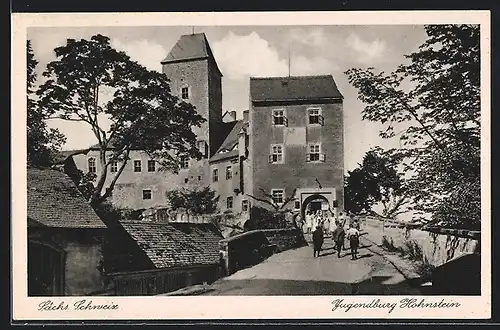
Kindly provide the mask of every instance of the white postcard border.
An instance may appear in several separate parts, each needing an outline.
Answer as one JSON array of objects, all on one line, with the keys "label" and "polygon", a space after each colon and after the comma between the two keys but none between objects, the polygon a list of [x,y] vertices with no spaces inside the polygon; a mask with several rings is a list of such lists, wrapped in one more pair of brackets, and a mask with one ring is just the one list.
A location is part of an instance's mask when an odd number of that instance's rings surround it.
[{"label": "white postcard border", "polygon": [[[491,318],[491,306],[490,163],[490,100],[491,44],[490,11],[361,11],[357,12],[273,12],[199,13],[88,13],[12,14],[12,120],[11,124],[12,134],[12,233],[12,315],[14,320],[63,320],[202,319],[336,319],[341,318],[448,319]],[[54,302],[68,304],[68,310],[42,311],[38,309],[39,304],[49,298],[27,297],[26,188],[26,96],[26,31],[28,27],[101,26],[152,26],[269,25],[390,25],[454,24],[458,23],[481,24],[481,115],[482,133],[481,138],[482,214],[482,236],[481,240],[482,258],[482,295],[478,297],[430,296],[292,296],[176,297],[157,296],[153,297],[50,297]],[[356,308],[332,311],[334,299],[343,299],[345,303],[368,303],[379,298],[380,303],[396,303],[399,307],[402,299],[423,299],[427,302],[457,302],[461,306],[454,308],[395,308],[390,314],[388,308]],[[95,304],[116,304],[119,308],[98,311],[75,310],[74,303],[85,299]]]}]

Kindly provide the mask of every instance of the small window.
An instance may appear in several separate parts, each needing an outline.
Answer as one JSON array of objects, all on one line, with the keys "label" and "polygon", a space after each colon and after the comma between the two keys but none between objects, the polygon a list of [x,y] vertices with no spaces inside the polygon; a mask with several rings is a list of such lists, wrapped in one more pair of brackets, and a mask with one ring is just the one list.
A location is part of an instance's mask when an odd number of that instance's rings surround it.
[{"label": "small window", "polygon": [[275,145],[271,145],[271,148],[269,158],[269,162],[272,163],[283,163],[283,145],[281,144],[277,144]]},{"label": "small window", "polygon": [[96,173],[96,162],[95,157],[94,159],[93,157],[88,159],[88,172],[91,173]]},{"label": "small window", "polygon": [[205,141],[203,140],[201,140],[197,142],[198,144],[198,149],[199,151],[202,155],[202,157],[206,157],[207,155],[207,145]]},{"label": "small window", "polygon": [[232,209],[233,207],[233,198],[234,197],[230,196],[228,198],[227,196],[226,204],[226,208],[228,209]]},{"label": "small window", "polygon": [[189,167],[189,158],[186,156],[180,156],[180,168],[185,169]]},{"label": "small window", "polygon": [[300,202],[301,201],[297,200],[294,202],[294,206],[295,210],[299,210],[300,208]]},{"label": "small window", "polygon": [[134,172],[140,172],[142,171],[141,160],[134,160]]},{"label": "small window", "polygon": [[309,146],[310,160],[311,161],[319,161],[320,153],[320,145],[318,144],[313,144]]},{"label": "small window", "polygon": [[155,172],[156,170],[156,164],[155,160],[148,160],[148,172]]},{"label": "small window", "polygon": [[184,99],[189,99],[189,87],[186,86],[181,88],[181,98]]},{"label": "small window", "polygon": [[311,108],[309,109],[308,110],[308,124],[313,125],[323,125],[323,118],[321,114],[321,109],[319,108]]},{"label": "small window", "polygon": [[273,189],[271,192],[273,202],[277,204],[282,204],[284,201],[284,190],[282,189]]},{"label": "small window", "polygon": [[285,115],[285,111],[281,109],[276,109],[278,110],[273,110],[273,125],[278,126],[286,126],[287,124],[287,119]]},{"label": "small window", "polygon": [[184,181],[186,183],[188,183],[188,178],[185,178]]},{"label": "small window", "polygon": [[117,161],[112,161],[110,165],[110,172],[114,173],[117,172],[118,168],[118,164]]},{"label": "small window", "polygon": [[152,193],[151,189],[146,189],[142,191],[142,196],[143,200],[151,200],[152,198]]},{"label": "small window", "polygon": [[249,207],[249,203],[248,200],[242,200],[242,211],[244,212],[248,212]]},{"label": "small window", "polygon": [[324,162],[325,160],[325,155],[321,153],[321,145],[319,144],[311,144],[307,147],[309,148],[308,153],[306,159],[307,162],[319,162],[317,161]]},{"label": "small window", "polygon": [[226,180],[232,179],[232,168],[231,166],[227,166],[226,169]]},{"label": "small window", "polygon": [[213,183],[214,182],[218,182],[218,169],[213,169],[212,174]]}]

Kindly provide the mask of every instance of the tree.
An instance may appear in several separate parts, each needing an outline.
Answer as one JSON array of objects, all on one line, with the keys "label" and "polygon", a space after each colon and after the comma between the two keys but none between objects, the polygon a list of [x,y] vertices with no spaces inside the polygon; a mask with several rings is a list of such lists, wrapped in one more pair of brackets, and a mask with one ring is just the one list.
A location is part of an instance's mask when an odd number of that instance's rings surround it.
[{"label": "tree", "polygon": [[[177,155],[182,154],[192,158],[200,159],[201,155],[196,145],[196,137],[192,127],[199,127],[205,119],[197,114],[193,106],[172,95],[166,75],[148,69],[133,60],[126,54],[111,47],[109,37],[98,34],[87,40],[68,39],[66,45],[54,49],[57,60],[48,63],[44,76],[48,79],[39,89],[40,103],[52,118],[81,122],[89,125],[98,142],[100,170],[90,200],[93,205],[100,204],[110,196],[116,183],[128,161],[131,149],[141,150],[147,153],[160,164],[161,169],[177,171],[179,167]],[[114,161],[121,164],[111,180],[109,186],[104,186],[109,173],[108,168]],[[109,130],[104,122],[104,117],[110,122]]]},{"label": "tree", "polygon": [[289,202],[295,199],[296,189],[293,190],[292,194],[288,197],[281,203],[277,203],[273,195],[268,193],[268,192],[261,188],[260,190],[265,197],[266,198],[260,198],[247,194],[248,196],[257,201],[261,202],[270,206],[276,212],[289,212],[286,208]]},{"label": "tree", "polygon": [[46,115],[41,107],[39,107],[37,100],[33,98],[35,92],[36,74],[36,67],[39,62],[35,59],[30,40],[28,40],[26,49],[27,53],[27,142],[27,161],[29,165],[36,166],[48,166],[53,162],[55,154],[65,141],[65,137],[56,129],[48,129],[45,121]]},{"label": "tree", "polygon": [[171,207],[175,210],[180,208],[185,209],[190,213],[199,215],[204,214],[214,214],[217,210],[219,198],[216,192],[207,186],[201,189],[188,190],[184,189],[167,191],[166,194],[167,199]]},{"label": "tree", "polygon": [[348,175],[345,178],[345,188],[344,188],[346,204],[345,208],[349,211],[355,213],[366,211],[370,213],[377,213],[373,210],[373,206],[378,203],[382,203],[383,209],[381,215],[385,217],[394,217],[407,211],[405,207],[409,202],[409,194],[410,188],[406,185],[401,173],[398,172],[398,158],[394,157],[387,151],[382,150],[379,146],[366,153],[361,164],[357,168],[352,171],[348,171]]},{"label": "tree", "polygon": [[[285,228],[290,226],[290,224],[286,218],[287,214],[293,212],[286,208],[286,207],[291,201],[295,199],[296,189],[293,190],[292,194],[281,203],[277,203],[273,195],[261,188],[260,190],[264,198],[260,198],[247,194],[250,197],[255,200],[270,206],[270,209],[257,206],[251,206],[251,218],[247,229]],[[292,224],[295,228],[299,228],[296,222],[292,220]]]},{"label": "tree", "polygon": [[[363,119],[383,123],[387,128],[379,133],[384,138],[396,137],[395,126],[405,126],[399,138],[403,143],[403,147],[393,153],[403,158],[406,171],[413,174],[407,181],[408,186],[414,187],[410,194],[415,210],[431,214],[431,221],[447,225],[476,228],[480,225],[480,144],[480,52],[479,41],[480,31],[478,25],[430,25],[425,27],[428,38],[417,51],[406,56],[410,63],[401,65],[393,73],[375,72],[374,68],[362,69],[351,69],[346,71],[349,81],[358,91],[358,98],[366,104],[363,113]],[[464,195],[457,196],[458,191],[467,192],[467,199],[463,201]]]}]

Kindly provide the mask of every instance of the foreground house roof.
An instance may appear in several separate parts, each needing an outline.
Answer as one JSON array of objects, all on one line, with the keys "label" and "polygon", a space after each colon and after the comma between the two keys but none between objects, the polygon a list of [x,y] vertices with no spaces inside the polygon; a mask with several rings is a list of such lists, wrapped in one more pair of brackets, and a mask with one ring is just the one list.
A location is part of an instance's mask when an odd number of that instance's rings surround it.
[{"label": "foreground house roof", "polygon": [[78,228],[106,228],[106,226],[85,199],[68,175],[54,169],[42,169],[28,168],[27,173],[27,205],[28,227],[35,227]]},{"label": "foreground house roof", "polygon": [[220,72],[205,34],[203,33],[198,34],[182,35],[177,42],[170,51],[166,58],[160,62],[164,64],[175,62],[179,62],[183,61],[194,60],[209,59],[213,61],[220,74]]},{"label": "foreground house roof", "polygon": [[281,77],[250,78],[250,94],[252,102],[268,102],[287,101],[310,100],[333,99],[342,99],[343,97],[338,89],[332,75],[321,75],[319,76],[303,76]]},{"label": "foreground house roof", "polygon": [[139,247],[147,256],[155,268],[165,268],[204,265],[211,265],[219,263],[219,242],[223,237],[214,225],[210,223],[167,223],[143,221],[128,221],[120,221],[122,226]]}]

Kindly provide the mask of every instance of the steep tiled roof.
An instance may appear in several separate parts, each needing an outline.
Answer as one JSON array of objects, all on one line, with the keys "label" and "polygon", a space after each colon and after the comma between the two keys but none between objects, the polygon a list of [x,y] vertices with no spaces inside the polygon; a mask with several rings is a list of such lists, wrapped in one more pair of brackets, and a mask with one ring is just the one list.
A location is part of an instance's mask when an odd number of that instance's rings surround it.
[{"label": "steep tiled roof", "polygon": [[41,169],[29,168],[27,171],[27,204],[28,226],[41,226],[67,228],[107,228],[92,208],[86,201],[71,179],[65,174],[57,170],[51,169]]},{"label": "steep tiled roof", "polygon": [[88,149],[86,149],[64,150],[59,152],[55,157],[55,163],[57,164],[61,164],[65,162],[69,157],[79,154],[87,154],[90,149],[91,148],[87,148]]},{"label": "steep tiled roof", "polygon": [[250,92],[252,102],[261,101],[284,101],[301,100],[332,99],[343,98],[336,85],[335,81],[331,75],[323,75],[321,76],[308,76],[284,77],[250,78]]},{"label": "steep tiled roof", "polygon": [[126,231],[148,257],[156,268],[164,268],[188,266],[201,265],[210,265],[219,263],[219,242],[223,237],[213,224],[207,223],[162,223],[142,221],[121,221],[121,224]]},{"label": "steep tiled roof", "polygon": [[[215,60],[207,39],[205,33],[200,33],[198,34],[182,35],[166,57],[161,63],[162,64],[173,62],[188,60],[203,59],[213,59],[216,66]],[[217,68],[220,72],[218,66]]]},{"label": "steep tiled roof", "polygon": [[217,151],[210,159],[210,161],[214,161],[229,158],[234,157],[238,155],[238,150],[233,150],[234,146],[238,143],[238,135],[241,130],[247,125],[247,122],[243,120],[239,120],[233,123],[233,127]]}]

